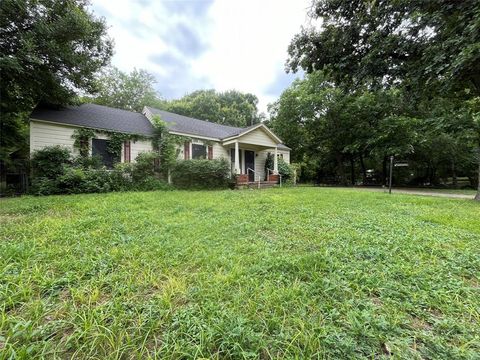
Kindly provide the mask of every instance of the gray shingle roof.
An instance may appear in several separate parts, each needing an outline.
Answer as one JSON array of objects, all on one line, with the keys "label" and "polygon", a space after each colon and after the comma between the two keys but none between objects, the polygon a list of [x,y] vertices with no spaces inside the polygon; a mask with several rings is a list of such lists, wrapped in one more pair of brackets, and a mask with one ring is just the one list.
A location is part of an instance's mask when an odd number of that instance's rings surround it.
[{"label": "gray shingle roof", "polygon": [[[222,139],[238,135],[246,131],[250,128],[257,126],[257,124],[244,128],[223,125],[207,121],[197,119],[150,107],[145,107],[154,115],[159,115],[163,121],[169,123],[169,129],[180,133]],[[278,148],[284,150],[292,150],[283,144],[278,144]]]},{"label": "gray shingle roof", "polygon": [[153,126],[143,114],[104,106],[93,104],[83,104],[79,106],[68,106],[60,109],[40,108],[35,109],[29,118],[59,123],[122,132],[143,135],[153,135]]},{"label": "gray shingle roof", "polygon": [[278,146],[277,146],[279,150],[290,150],[292,149],[287,146],[283,144],[278,144]]},{"label": "gray shingle roof", "polygon": [[[136,134],[145,135],[153,135],[154,129],[150,121],[147,117],[140,113],[93,104],[83,104],[79,106],[67,106],[59,109],[43,108],[36,108],[29,118],[64,124]],[[223,125],[176,114],[158,109],[146,107],[152,114],[159,115],[165,122],[169,123],[169,129],[181,133],[192,135],[222,139],[238,135],[249,129],[251,127],[243,128]],[[291,149],[282,144],[278,144],[278,149],[289,150]]]},{"label": "gray shingle roof", "polygon": [[155,115],[159,115],[163,121],[169,123],[169,128],[170,130],[187,134],[221,139],[237,135],[245,130],[244,128],[223,125],[211,122],[201,120],[153,108],[147,107],[150,112]]}]

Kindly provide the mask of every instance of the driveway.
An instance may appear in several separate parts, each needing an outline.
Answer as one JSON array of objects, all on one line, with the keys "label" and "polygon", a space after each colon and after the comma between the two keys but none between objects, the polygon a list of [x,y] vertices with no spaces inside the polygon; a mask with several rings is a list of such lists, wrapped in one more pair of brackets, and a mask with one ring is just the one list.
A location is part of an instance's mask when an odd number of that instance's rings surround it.
[{"label": "driveway", "polygon": [[[412,189],[408,188],[403,188],[401,189],[392,189],[392,193],[399,194],[419,195],[424,196],[429,196],[450,198],[461,199],[465,199],[474,200],[475,194],[468,195],[466,194],[460,194],[435,191],[435,190]],[[388,188],[374,187],[353,187],[353,189],[365,191],[382,192],[388,193]]]}]

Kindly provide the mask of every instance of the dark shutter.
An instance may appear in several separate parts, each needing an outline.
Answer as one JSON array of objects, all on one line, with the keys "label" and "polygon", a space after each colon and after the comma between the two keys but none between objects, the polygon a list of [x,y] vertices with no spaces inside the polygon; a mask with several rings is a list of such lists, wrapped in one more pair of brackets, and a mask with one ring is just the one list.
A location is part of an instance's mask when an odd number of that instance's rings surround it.
[{"label": "dark shutter", "polygon": [[89,152],[89,139],[87,138],[83,138],[83,137],[79,139],[79,152],[82,157],[87,157],[90,155]]},{"label": "dark shutter", "polygon": [[213,146],[208,146],[208,160],[212,160],[213,158]]},{"label": "dark shutter", "polygon": [[124,142],[124,162],[128,163],[131,162],[131,144],[128,140]]},{"label": "dark shutter", "polygon": [[190,143],[187,141],[185,141],[184,146],[184,159],[187,160],[190,158]]}]

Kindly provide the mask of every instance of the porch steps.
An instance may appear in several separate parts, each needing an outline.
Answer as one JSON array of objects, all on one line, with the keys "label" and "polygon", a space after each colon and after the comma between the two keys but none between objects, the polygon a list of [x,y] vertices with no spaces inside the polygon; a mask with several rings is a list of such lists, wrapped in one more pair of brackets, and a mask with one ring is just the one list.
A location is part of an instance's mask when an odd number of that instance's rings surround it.
[{"label": "porch steps", "polygon": [[261,181],[260,183],[260,187],[258,181],[256,182],[249,182],[247,186],[251,189],[256,189],[261,188],[259,189],[269,188],[278,186],[278,185],[277,181]]}]

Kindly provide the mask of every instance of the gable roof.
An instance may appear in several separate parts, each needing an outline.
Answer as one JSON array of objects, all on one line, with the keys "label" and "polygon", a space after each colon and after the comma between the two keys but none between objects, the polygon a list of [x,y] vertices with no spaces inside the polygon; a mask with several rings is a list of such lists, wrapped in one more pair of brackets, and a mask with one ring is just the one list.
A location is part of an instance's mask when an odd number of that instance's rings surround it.
[{"label": "gable roof", "polygon": [[31,119],[41,120],[58,123],[113,131],[143,135],[152,135],[154,131],[152,124],[143,114],[130,111],[93,104],[83,104],[79,106],[67,106],[59,109],[45,108],[36,108],[30,116]]},{"label": "gable roof", "polygon": [[150,107],[144,107],[153,115],[159,115],[163,121],[169,123],[169,130],[186,134],[222,139],[236,135],[245,130],[246,129],[242,128],[224,125],[197,119]]},{"label": "gable roof", "polygon": [[222,140],[230,138],[234,138],[240,136],[256,129],[256,128],[263,127],[270,136],[279,142],[278,149],[291,150],[290,148],[280,143],[280,139],[269,129],[264,124],[255,124],[245,128],[229,126],[193,118],[154,108],[146,106],[144,110],[148,112],[152,115],[159,115],[161,119],[169,124],[169,130],[184,134],[216,138]]},{"label": "gable roof", "polygon": [[243,128],[241,132],[237,134],[222,140],[231,140],[237,138],[238,138],[260,128],[271,138],[276,141],[280,144],[281,142],[280,138],[273,133],[269,128],[262,123],[259,123],[246,128]]},{"label": "gable roof", "polygon": [[[55,123],[106,130],[135,134],[151,136],[154,132],[154,128],[149,119],[148,114],[144,114],[95,104],[83,104],[78,106],[68,106],[57,109],[37,107],[29,117],[33,120],[41,120]],[[161,119],[168,123],[171,131],[194,136],[200,136],[222,140],[229,138],[234,138],[242,135],[262,126],[277,139],[279,140],[267,127],[262,124],[256,124],[249,127],[243,128],[224,125],[197,119],[149,107],[144,108],[153,115],[159,115]],[[287,146],[279,143],[278,149],[291,150]]]}]

